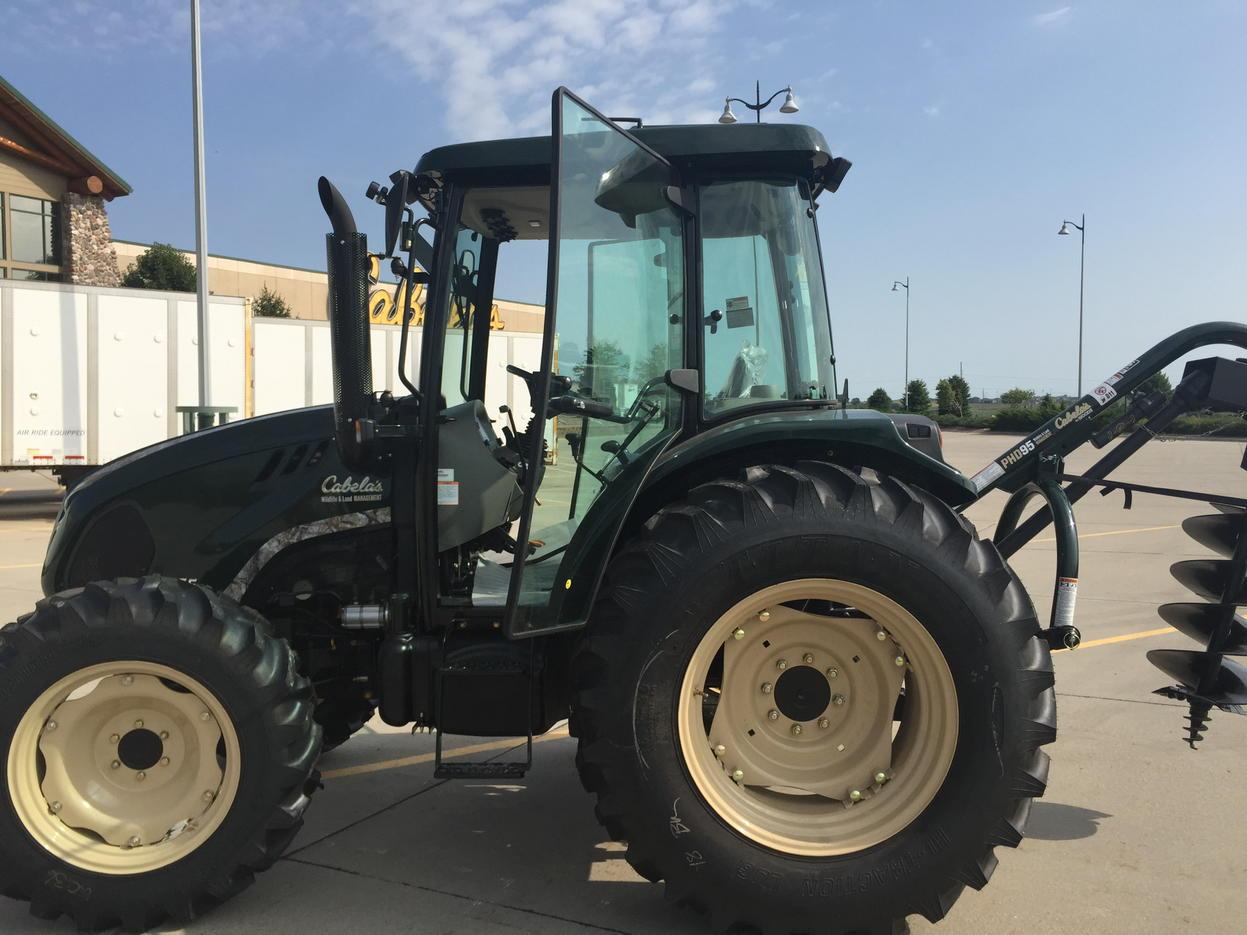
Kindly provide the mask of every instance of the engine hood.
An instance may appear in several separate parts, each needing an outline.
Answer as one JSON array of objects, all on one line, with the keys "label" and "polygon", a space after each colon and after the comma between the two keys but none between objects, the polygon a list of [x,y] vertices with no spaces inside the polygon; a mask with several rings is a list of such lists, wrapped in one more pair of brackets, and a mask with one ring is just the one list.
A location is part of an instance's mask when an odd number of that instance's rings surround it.
[{"label": "engine hood", "polygon": [[237,422],[159,443],[115,460],[88,477],[66,496],[55,525],[43,567],[42,587],[48,594],[97,579],[154,573],[195,580],[223,588],[241,567],[269,538],[296,525],[389,506],[389,477],[348,471],[341,463],[335,443],[332,406],[287,411]]}]

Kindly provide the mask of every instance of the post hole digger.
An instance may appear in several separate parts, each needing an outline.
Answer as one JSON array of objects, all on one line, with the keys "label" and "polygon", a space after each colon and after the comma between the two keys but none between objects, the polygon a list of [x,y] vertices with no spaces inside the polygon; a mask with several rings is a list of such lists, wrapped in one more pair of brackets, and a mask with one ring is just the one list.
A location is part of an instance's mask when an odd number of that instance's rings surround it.
[{"label": "post hole digger", "polygon": [[[1209,604],[1165,604],[1160,613],[1202,648],[1152,654],[1173,683],[1162,691],[1190,703],[1194,742],[1211,712],[1244,705],[1243,628],[1246,499],[1123,484],[1109,473],[1183,411],[1247,408],[1247,364],[1217,357],[1192,362],[1170,400],[1138,392],[1148,376],[1202,345],[1247,346],[1247,326],[1221,323],[1186,328],[1132,362],[972,478],[946,464],[931,421],[846,409],[836,400],[837,377],[815,215],[850,169],[814,129],[788,125],[640,127],[628,133],[563,88],[553,96],[551,137],[443,146],[368,194],[386,207],[384,251],[411,296],[418,281],[428,288],[422,330],[403,337],[398,374],[404,393],[375,392],[365,304],[370,256],[344,197],[325,179],[335,403],[227,425],[148,448],[100,470],[66,497],[43,565],[44,600],[0,634],[0,890],[48,919],[66,913],[82,928],[145,928],[202,914],[248,885],[293,840],[316,786],[316,756],[371,717],[438,732],[437,776],[518,778],[531,766],[533,737],[570,718],[580,777],[633,867],[726,932],[898,933],[912,914],[942,919],[964,887],[987,884],[998,847],[1020,844],[1033,797],[1043,794],[1056,726],[1051,647],[1074,646],[1078,551],[1072,504],[1094,488],[1206,498],[1224,512],[1189,522],[1187,531],[1223,558],[1178,564],[1174,572]],[[539,371],[505,368],[487,319],[500,269],[531,253],[545,244],[547,291]],[[1044,627],[1006,559],[1053,522],[1059,561],[1052,618]],[[511,762],[444,761],[439,740],[446,734],[515,737],[524,758]],[[961,511],[997,487],[1011,494],[993,541],[981,539]],[[1124,429],[1130,433],[1083,476],[1064,473],[1065,456]],[[1114,403],[1124,412],[1107,430],[1096,417]]]}]

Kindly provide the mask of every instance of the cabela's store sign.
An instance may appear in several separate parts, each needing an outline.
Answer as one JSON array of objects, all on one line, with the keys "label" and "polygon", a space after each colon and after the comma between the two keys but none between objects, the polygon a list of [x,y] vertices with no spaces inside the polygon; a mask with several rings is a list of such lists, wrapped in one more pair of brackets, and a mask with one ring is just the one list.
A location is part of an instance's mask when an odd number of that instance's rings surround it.
[{"label": "cabela's store sign", "polygon": [[[399,306],[395,304],[395,285],[380,282],[380,256],[370,255],[369,275],[370,287],[368,302],[369,317],[373,324],[399,325],[399,308],[402,304],[406,288],[405,283],[398,285]],[[412,325],[418,327],[423,325],[425,311],[426,291],[424,283],[417,283],[414,288],[411,304],[414,310]],[[501,317],[498,304],[494,303],[490,310],[490,330],[503,330],[506,324]],[[450,328],[462,327],[462,312],[456,305],[452,310]]]}]

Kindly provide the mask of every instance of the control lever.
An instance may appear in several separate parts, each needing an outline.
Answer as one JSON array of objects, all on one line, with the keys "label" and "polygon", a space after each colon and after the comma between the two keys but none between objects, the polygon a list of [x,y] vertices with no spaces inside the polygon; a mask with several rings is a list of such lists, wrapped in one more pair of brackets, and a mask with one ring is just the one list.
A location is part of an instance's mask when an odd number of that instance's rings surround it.
[{"label": "control lever", "polygon": [[518,435],[518,430],[510,407],[504,404],[499,407],[499,412],[507,417],[511,435]]}]

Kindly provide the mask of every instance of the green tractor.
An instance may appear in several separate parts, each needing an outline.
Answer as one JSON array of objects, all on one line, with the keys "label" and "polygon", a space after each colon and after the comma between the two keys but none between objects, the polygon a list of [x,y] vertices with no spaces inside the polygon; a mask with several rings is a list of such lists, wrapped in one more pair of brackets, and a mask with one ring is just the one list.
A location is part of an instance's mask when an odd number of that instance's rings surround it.
[{"label": "green tractor", "polygon": [[[240,891],[288,847],[318,786],[317,757],[373,717],[436,732],[438,777],[521,777],[532,761],[532,738],[569,719],[581,779],[634,869],[725,931],[780,933],[903,932],[907,915],[943,918],[964,887],[987,884],[998,847],[1020,843],[1033,797],[1043,794],[1056,721],[1050,649],[1078,641],[1072,619],[1078,548],[1070,503],[1103,480],[1113,463],[1075,479],[1062,475],[1061,458],[1105,427],[1091,418],[1119,394],[1131,403],[1112,430],[1147,421],[1109,455],[1134,449],[1183,407],[1242,404],[1244,364],[1210,358],[1166,401],[1130,392],[1181,353],[1205,343],[1247,344],[1247,327],[1225,324],[1188,329],[1148,353],[971,479],[945,463],[930,420],[846,409],[837,382],[815,214],[850,168],[810,127],[762,125],[621,128],[563,88],[554,94],[552,137],[443,146],[368,193],[386,212],[384,249],[407,297],[428,285],[417,369],[406,367],[411,306],[403,302],[402,395],[374,391],[366,305],[369,252],[343,197],[323,178],[319,190],[334,231],[327,237],[336,403],[214,428],[147,448],[102,468],[68,494],[51,536],[37,608],[0,633],[0,890],[47,919],[67,914],[83,929],[189,921]],[[1232,589],[1211,605],[1179,605],[1209,650],[1163,660],[1195,712],[1236,705]],[[510,367],[488,325],[499,268],[548,263],[540,369]],[[1045,628],[1005,557],[1055,519],[1061,568],[1053,619]],[[443,734],[517,738],[518,762],[442,759]],[[995,543],[982,539],[959,511],[997,486],[1013,493]],[[1246,556],[1231,536],[1211,537],[1234,553],[1200,581],[1242,576]],[[486,407],[486,396],[514,376],[530,407]],[[1245,502],[1217,497],[1233,533]],[[1022,523],[1022,506],[1036,496],[1045,508]]]}]

